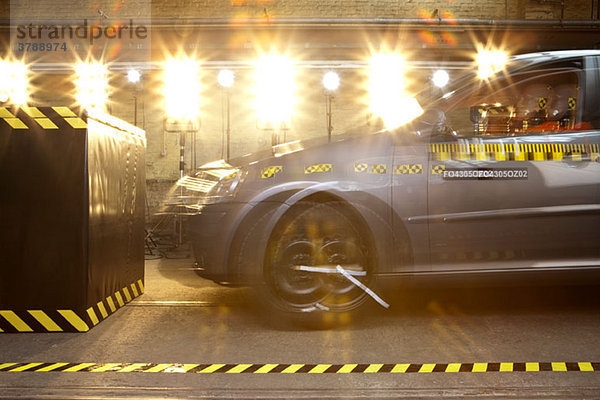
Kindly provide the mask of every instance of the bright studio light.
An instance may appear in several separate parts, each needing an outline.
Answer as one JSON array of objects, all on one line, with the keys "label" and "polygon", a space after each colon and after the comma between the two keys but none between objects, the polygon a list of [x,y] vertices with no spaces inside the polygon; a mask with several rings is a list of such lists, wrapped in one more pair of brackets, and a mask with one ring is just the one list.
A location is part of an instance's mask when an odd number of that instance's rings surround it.
[{"label": "bright studio light", "polygon": [[501,50],[489,50],[479,49],[476,60],[478,67],[478,76],[482,79],[487,79],[496,73],[504,69],[508,60],[508,56],[507,53]]},{"label": "bright studio light", "polygon": [[338,89],[340,83],[340,79],[338,74],[334,71],[330,71],[326,73],[325,74],[323,78],[323,84],[326,90],[330,91],[334,91]]},{"label": "bright studio light", "polygon": [[90,109],[94,108],[99,109],[104,109],[108,98],[108,71],[104,64],[97,62],[80,62],[75,66],[76,80],[75,80],[77,91],[76,99],[83,108]]},{"label": "bright studio light", "polygon": [[28,68],[23,62],[0,60],[0,76],[4,77],[0,81],[0,101],[5,102],[10,100],[13,103],[17,105],[25,105],[27,102],[29,97],[28,92],[29,81],[28,76]]},{"label": "bright studio light", "polygon": [[295,101],[295,83],[294,70],[292,61],[283,56],[275,55],[264,55],[255,63],[255,108],[260,121],[277,126],[283,123],[289,123],[294,111]]},{"label": "bright studio light", "polygon": [[199,71],[199,65],[195,60],[186,58],[187,59],[174,59],[170,60],[165,64],[164,71],[164,92],[166,107],[166,112],[168,116],[175,119],[192,120],[198,117],[200,109],[200,94],[201,92]]},{"label": "bright studio light", "polygon": [[141,78],[141,74],[139,70],[134,69],[130,69],[127,73],[127,78],[130,83],[137,83],[139,82]]},{"label": "bright studio light", "polygon": [[444,70],[438,70],[436,71],[435,71],[432,77],[432,81],[435,86],[441,88],[445,87],[448,84],[449,80],[449,74]]},{"label": "bright studio light", "polygon": [[405,93],[403,74],[404,61],[400,55],[396,54],[378,54],[373,56],[370,62],[370,107],[373,114],[381,118],[386,128],[391,129],[402,125],[410,121],[420,115],[423,111],[416,100]]},{"label": "bright studio light", "polygon": [[235,80],[235,76],[233,72],[233,71],[225,69],[226,70],[221,70],[218,75],[218,82],[222,87],[226,88],[230,88],[233,84]]}]

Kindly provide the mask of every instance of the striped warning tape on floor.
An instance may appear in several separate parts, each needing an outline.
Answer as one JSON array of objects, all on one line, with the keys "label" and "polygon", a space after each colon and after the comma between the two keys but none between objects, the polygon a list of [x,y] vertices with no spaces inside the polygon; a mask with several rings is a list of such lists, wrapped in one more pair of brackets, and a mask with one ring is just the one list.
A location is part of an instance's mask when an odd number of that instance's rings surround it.
[{"label": "striped warning tape on floor", "polygon": [[245,373],[263,374],[268,373],[294,374],[305,373],[315,374],[330,373],[435,373],[439,372],[454,373],[509,372],[600,372],[600,363],[596,362],[513,362],[477,363],[431,363],[419,364],[411,363],[389,364],[182,364],[168,363],[162,364],[144,363],[0,363],[0,372],[138,372],[161,373],[228,373],[232,374]]},{"label": "striped warning tape on floor", "polygon": [[[138,281],[126,286],[87,309],[84,315],[79,314],[73,310],[66,309],[52,310],[41,310],[39,309],[22,311],[10,310],[0,310],[0,333],[5,333],[16,332],[20,333],[43,332],[86,332],[120,308],[144,292],[144,286],[142,280]],[[1,329],[4,325],[5,329]]]}]

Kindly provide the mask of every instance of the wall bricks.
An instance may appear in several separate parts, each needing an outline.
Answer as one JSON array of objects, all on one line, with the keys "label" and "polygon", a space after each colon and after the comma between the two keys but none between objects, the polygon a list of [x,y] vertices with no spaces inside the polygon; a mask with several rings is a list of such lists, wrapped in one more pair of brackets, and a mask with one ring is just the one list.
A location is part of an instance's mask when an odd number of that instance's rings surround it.
[{"label": "wall bricks", "polygon": [[[181,0],[177,1],[163,0],[155,0],[152,4],[153,16],[199,18],[224,17],[240,17],[259,18],[267,15],[271,17],[295,17],[398,18],[419,18],[431,13],[435,10],[457,18],[516,19],[523,19],[528,8],[540,8],[540,3],[532,0],[480,0],[476,2],[469,0],[386,0],[371,1],[361,0],[331,0],[327,1],[295,0],[234,0],[229,2],[221,0]],[[591,13],[590,2],[586,0],[571,0],[566,2],[565,19],[589,19]],[[550,5],[556,19],[560,16],[560,5]]]},{"label": "wall bricks", "polygon": [[[32,19],[80,19],[101,20],[103,14],[111,18],[241,18],[424,18],[432,16],[435,11],[442,17],[493,19],[556,18],[560,17],[560,6],[544,4],[533,0],[377,0],[151,0],[0,0],[0,18],[16,17]],[[146,129],[148,138],[147,157],[147,177],[153,184],[149,191],[154,207],[158,201],[151,188],[161,191],[178,177],[179,152],[177,134],[163,132],[164,106],[162,102],[160,73],[152,73],[145,76],[137,93],[122,75],[113,77],[112,114],[133,123],[134,93],[137,97],[138,111],[138,125]],[[236,83],[231,91],[232,157],[270,147],[271,132],[258,129],[252,105],[252,77],[249,70],[239,70]],[[196,150],[196,165],[222,158],[222,91],[216,83],[217,70],[207,70],[202,79],[203,92],[202,123],[195,142],[189,145],[186,157],[188,168],[191,168],[192,145]],[[320,81],[325,70],[307,69],[299,72],[297,112],[287,139],[307,139],[326,135],[325,98]],[[340,70],[342,85],[333,102],[334,134],[367,122],[365,74],[355,70]],[[40,88],[33,101],[39,104],[70,104],[73,100],[71,78],[67,75],[49,75],[38,78],[35,86]],[[592,18],[590,0],[570,0],[566,2],[565,20],[583,20]],[[423,71],[418,79],[426,79]]]},{"label": "wall bricks", "polygon": [[[560,5],[547,5],[534,0],[480,0],[476,2],[472,0],[380,0],[376,1],[358,0],[168,0],[100,0],[92,2],[88,0],[61,1],[49,0],[2,0],[0,4],[0,18],[9,18],[9,4],[12,4],[13,15],[37,19],[84,18],[100,18],[99,10],[112,18],[141,18],[145,17],[164,18],[261,18],[267,16],[274,18],[297,17],[362,18],[417,18],[429,15],[437,9],[439,13],[457,18],[514,19],[524,19],[528,10],[549,9],[555,19],[560,16]],[[565,9],[565,19],[591,19],[591,2],[587,0],[568,0]]]}]

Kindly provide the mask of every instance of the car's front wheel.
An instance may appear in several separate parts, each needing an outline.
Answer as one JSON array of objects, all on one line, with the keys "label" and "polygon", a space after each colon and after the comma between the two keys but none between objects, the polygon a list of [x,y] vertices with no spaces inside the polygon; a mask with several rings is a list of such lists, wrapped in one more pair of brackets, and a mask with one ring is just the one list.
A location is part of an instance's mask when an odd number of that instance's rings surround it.
[{"label": "car's front wheel", "polygon": [[293,207],[280,221],[272,234],[266,255],[264,274],[269,301],[273,307],[293,318],[303,320],[324,318],[331,321],[331,314],[344,313],[355,309],[363,303],[369,295],[352,280],[357,280],[369,288],[373,283],[376,263],[365,227],[345,203],[333,202],[322,203],[304,202]]}]

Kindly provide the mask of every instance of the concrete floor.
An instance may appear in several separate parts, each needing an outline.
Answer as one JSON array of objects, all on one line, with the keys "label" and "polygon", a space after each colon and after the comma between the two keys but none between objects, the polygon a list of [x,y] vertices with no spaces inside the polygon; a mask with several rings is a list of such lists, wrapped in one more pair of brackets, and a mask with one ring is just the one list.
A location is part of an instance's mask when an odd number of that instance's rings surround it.
[{"label": "concrete floor", "polygon": [[[316,364],[526,362],[600,362],[600,298],[597,286],[563,287],[450,288],[444,287],[385,289],[381,294],[392,305],[388,311],[373,304],[342,327],[329,330],[306,330],[269,324],[249,289],[224,288],[197,277],[190,259],[177,260],[160,259],[146,262],[146,293],[86,334],[0,334],[0,362],[162,363],[221,364],[255,363]],[[421,398],[425,397],[522,398],[600,398],[600,372],[523,372],[375,374],[218,374],[50,372],[0,372],[0,398],[356,398]]]}]

